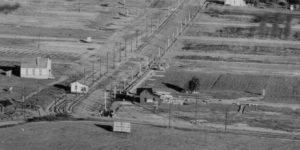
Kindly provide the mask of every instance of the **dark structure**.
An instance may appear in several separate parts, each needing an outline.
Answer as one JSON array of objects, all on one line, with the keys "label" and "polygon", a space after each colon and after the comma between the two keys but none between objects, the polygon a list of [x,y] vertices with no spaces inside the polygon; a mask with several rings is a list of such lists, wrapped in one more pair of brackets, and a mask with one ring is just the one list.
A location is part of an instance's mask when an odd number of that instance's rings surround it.
[{"label": "dark structure", "polygon": [[139,97],[139,101],[141,104],[148,103],[159,102],[160,100],[160,96],[154,93],[152,89],[153,88],[138,88],[137,90],[137,94],[140,98]]},{"label": "dark structure", "polygon": [[13,105],[13,103],[9,100],[0,100],[0,114],[4,114],[6,110],[6,108]]}]

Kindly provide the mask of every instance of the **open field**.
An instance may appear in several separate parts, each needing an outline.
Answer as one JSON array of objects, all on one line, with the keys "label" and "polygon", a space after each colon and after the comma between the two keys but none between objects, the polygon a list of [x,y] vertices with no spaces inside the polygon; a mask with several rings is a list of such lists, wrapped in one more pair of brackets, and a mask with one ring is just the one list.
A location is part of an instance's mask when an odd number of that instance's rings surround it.
[{"label": "open field", "polygon": [[[294,105],[299,106],[299,93],[298,89],[299,81],[299,61],[298,54],[300,46],[298,41],[299,23],[299,12],[276,12],[269,10],[251,8],[241,9],[237,7],[222,7],[211,5],[205,11],[197,15],[193,22],[176,41],[172,47],[172,52],[166,54],[163,59],[172,66],[165,71],[158,71],[150,79],[143,83],[141,87],[151,87],[158,91],[166,91],[171,93],[171,95],[184,99],[189,80],[193,77],[197,77],[200,81],[199,92],[199,97],[194,96],[194,98],[199,100],[198,106],[191,104],[181,106],[175,105],[171,105],[172,116],[178,120],[184,120],[188,122],[192,120],[199,120],[200,124],[212,127],[224,127],[226,111],[227,109],[227,124],[232,128],[243,128],[246,130],[274,130],[274,132],[285,131],[290,134],[299,133],[298,118],[298,113],[299,109],[295,109],[290,106]],[[157,114],[160,115],[168,116],[170,109],[169,104],[163,104],[159,106]],[[250,104],[246,106],[244,113],[238,112],[240,103]],[[219,102],[215,101],[210,104],[212,99],[219,99]],[[265,88],[265,96],[262,97],[262,92]],[[237,101],[244,98],[249,100]],[[150,110],[155,108],[150,105]],[[226,100],[231,101],[226,104]],[[255,101],[255,104],[249,101]]]},{"label": "open field", "polygon": [[[0,90],[1,98],[9,98],[20,100],[22,90],[26,96],[25,105],[27,115],[45,115],[55,113],[70,113],[75,117],[92,118],[99,121],[78,121],[34,122],[0,129],[0,150],[5,149],[200,149],[295,149],[299,146],[300,129],[299,110],[300,61],[299,56],[300,13],[268,9],[224,7],[213,5],[200,9],[199,0],[181,0],[176,4],[170,0],[126,0],[126,7],[120,0],[88,0],[84,1],[66,0],[54,0],[50,2],[46,0],[15,0],[8,10],[0,12]],[[123,90],[135,84],[161,91],[167,91],[176,96],[186,96],[187,83],[194,76],[200,79],[199,96],[190,95],[188,103],[182,106],[162,103],[155,112],[152,104],[141,105],[129,102],[114,102],[111,93],[114,89],[132,96],[131,90]],[[7,69],[18,68],[20,60],[37,56],[52,57],[55,80],[20,79],[16,73],[10,79],[3,74]],[[115,116],[111,120],[132,121],[132,133],[128,135],[111,132],[111,122],[101,122],[99,118],[101,110],[106,110],[105,105],[114,110]],[[89,86],[89,93],[84,95],[70,93],[69,84],[77,80]],[[155,71],[148,68],[150,62],[166,64],[170,67],[163,71]],[[13,94],[6,90],[10,85],[14,88]],[[92,37],[92,43],[84,41],[88,37]],[[226,124],[229,133],[223,133]],[[174,129],[166,129],[169,123]],[[245,110],[239,110],[245,104]],[[263,88],[267,92],[263,96]],[[20,108],[16,112],[21,115]],[[187,16],[192,18],[186,21]]]},{"label": "open field", "polygon": [[192,130],[190,131],[182,129],[169,129],[157,126],[132,124],[132,133],[128,135],[117,133],[111,133],[111,123],[91,122],[39,122],[37,123],[31,123],[13,127],[0,129],[1,136],[0,141],[0,148],[4,150],[9,149],[23,149],[21,150],[40,149],[50,150],[57,149],[70,149],[77,150],[85,149],[89,150],[100,149],[106,150],[115,149],[130,149],[134,150],[143,149],[171,150],[178,149],[178,150],[185,149],[197,149],[201,148],[211,150],[216,149],[223,150],[230,149],[234,150],[249,149],[255,149],[259,150],[268,149],[292,149],[297,149],[299,146],[299,142],[294,141],[266,138],[260,138],[251,136],[243,135],[212,133]]}]

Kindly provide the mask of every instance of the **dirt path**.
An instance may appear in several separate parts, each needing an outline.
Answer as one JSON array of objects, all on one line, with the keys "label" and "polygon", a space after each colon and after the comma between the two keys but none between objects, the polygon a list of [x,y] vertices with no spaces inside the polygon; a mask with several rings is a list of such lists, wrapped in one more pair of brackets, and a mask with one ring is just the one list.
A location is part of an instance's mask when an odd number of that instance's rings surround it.
[{"label": "dirt path", "polygon": [[[200,22],[193,22],[193,25],[205,25],[212,26],[210,25],[217,26],[226,26],[241,27],[259,27],[260,24],[258,23],[245,23],[239,22],[241,23],[226,22],[228,23],[220,22],[202,22],[198,21]],[[298,30],[300,29],[300,25],[294,25],[290,27],[293,29]],[[268,27],[272,27],[272,24],[269,23],[265,25]],[[283,27],[282,28],[286,26],[284,25],[279,25],[279,27]]]},{"label": "dirt path", "polygon": [[193,36],[181,36],[177,38],[181,40],[195,40],[203,42],[216,43],[225,43],[236,44],[243,43],[256,44],[254,43],[261,44],[276,45],[280,46],[285,45],[291,45],[300,46],[300,42],[298,41],[292,41],[280,40],[262,39],[256,39],[238,38],[227,38],[215,37],[203,36],[199,37]]},{"label": "dirt path", "polygon": [[[21,39],[38,40],[55,41],[73,42],[81,42],[79,41],[84,39],[71,38],[67,38],[51,37],[42,37],[44,36],[40,37],[34,36],[16,35],[2,34],[0,34],[0,38],[13,39]],[[92,39],[93,43],[102,43],[106,40]]]}]

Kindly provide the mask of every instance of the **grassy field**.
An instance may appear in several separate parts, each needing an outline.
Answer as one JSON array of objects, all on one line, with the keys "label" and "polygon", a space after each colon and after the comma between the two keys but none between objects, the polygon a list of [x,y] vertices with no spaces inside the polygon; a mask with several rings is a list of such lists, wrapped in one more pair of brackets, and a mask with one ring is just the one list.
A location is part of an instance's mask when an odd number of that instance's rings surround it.
[{"label": "grassy field", "polygon": [[162,73],[163,77],[153,77],[154,81],[152,80],[147,81],[145,84],[146,85],[151,83],[154,87],[158,89],[176,92],[181,92],[176,90],[176,88],[169,87],[163,83],[167,83],[183,89],[187,89],[188,82],[193,76],[197,77],[200,81],[200,86],[199,92],[208,94],[212,95],[216,98],[234,98],[246,96],[259,96],[262,94],[262,90],[266,88],[266,93],[265,100],[272,102],[277,102],[281,101],[287,103],[298,103],[298,96],[300,91],[298,89],[299,81],[299,77],[283,77],[262,75],[240,74],[205,73],[201,72],[191,71],[169,71]]},{"label": "grassy field", "polygon": [[10,149],[21,150],[43,149],[48,150],[63,149],[82,150],[80,149],[92,150],[101,149],[105,150],[120,149],[127,149],[136,150],[140,149],[175,150],[189,149],[192,150],[196,149],[219,150],[232,150],[255,149],[260,150],[271,149],[275,150],[284,149],[296,149],[300,143],[297,141],[293,141],[276,139],[262,138],[244,135],[237,135],[218,133],[210,133],[199,131],[190,131],[182,129],[168,129],[163,127],[159,127],[146,125],[132,125],[132,133],[127,135],[128,134],[115,133],[111,132],[111,124],[105,124],[98,122],[40,122],[36,123],[31,123],[13,127],[0,129],[1,136],[0,139],[0,148],[4,150]]}]

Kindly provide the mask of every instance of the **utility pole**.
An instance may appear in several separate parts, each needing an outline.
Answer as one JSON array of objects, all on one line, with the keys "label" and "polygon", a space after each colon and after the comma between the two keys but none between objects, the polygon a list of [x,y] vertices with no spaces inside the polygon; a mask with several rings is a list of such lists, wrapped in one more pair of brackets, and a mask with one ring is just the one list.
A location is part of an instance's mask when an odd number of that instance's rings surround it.
[{"label": "utility pole", "polygon": [[169,101],[169,123],[168,127],[171,128],[171,101]]},{"label": "utility pole", "polygon": [[38,51],[40,48],[40,32],[39,30],[38,39]]},{"label": "utility pole", "polygon": [[125,38],[125,59],[127,56],[127,40]]},{"label": "utility pole", "polygon": [[161,47],[159,47],[158,58],[160,58],[161,54]]},{"label": "utility pole", "polygon": [[142,73],[142,64],[140,62],[139,71],[140,76]]},{"label": "utility pole", "polygon": [[107,68],[106,72],[108,73],[109,67],[109,52],[107,52]]},{"label": "utility pole", "polygon": [[228,108],[226,106],[225,111],[225,118],[224,122],[225,126],[225,134],[227,131],[227,126],[228,112]]},{"label": "utility pole", "polygon": [[25,89],[24,84],[22,79],[22,106],[23,118],[25,121],[25,105],[24,107],[25,100],[25,96],[23,95],[25,95],[24,91],[25,93]]},{"label": "utility pole", "polygon": [[94,63],[93,61],[92,68],[92,82],[93,84],[95,80],[94,79],[94,72],[95,74],[94,69]]},{"label": "utility pole", "polygon": [[197,108],[198,106],[197,107],[198,103],[198,95],[196,96],[195,105],[195,120],[197,120],[197,116],[198,112]]},{"label": "utility pole", "polygon": [[105,88],[104,95],[104,101],[105,99],[104,104],[104,108],[106,112],[107,109],[107,107],[106,104],[107,106],[106,101],[106,96],[107,98],[106,94],[106,90]]},{"label": "utility pole", "polygon": [[115,69],[115,46],[113,49],[113,69]]},{"label": "utility pole", "polygon": [[131,53],[133,50],[133,39],[131,39]]},{"label": "utility pole", "polygon": [[85,66],[84,69],[84,73],[83,71],[84,75],[84,85],[86,83],[86,79],[85,72]]},{"label": "utility pole", "polygon": [[80,0],[78,2],[78,11],[80,14],[81,9],[81,5]]},{"label": "utility pole", "polygon": [[136,49],[138,46],[138,34],[139,30],[136,30]]},{"label": "utility pole", "polygon": [[120,43],[119,56],[119,62],[121,62],[121,56],[122,58],[121,53],[122,48],[121,47],[121,43]]},{"label": "utility pole", "polygon": [[123,0],[123,5],[124,13],[127,17],[126,6],[126,0]]},{"label": "utility pole", "polygon": [[151,16],[150,21],[151,33],[153,32],[152,29],[152,18]]},{"label": "utility pole", "polygon": [[131,83],[133,80],[133,67],[131,67]]},{"label": "utility pole", "polygon": [[99,75],[99,80],[101,77],[101,59],[99,59],[99,70],[100,74]]},{"label": "utility pole", "polygon": [[145,22],[145,26],[146,34],[148,34],[148,26],[147,21],[147,17],[146,15]]}]

